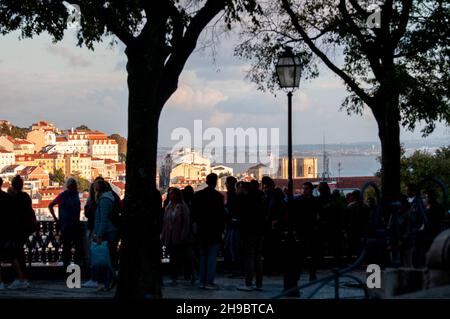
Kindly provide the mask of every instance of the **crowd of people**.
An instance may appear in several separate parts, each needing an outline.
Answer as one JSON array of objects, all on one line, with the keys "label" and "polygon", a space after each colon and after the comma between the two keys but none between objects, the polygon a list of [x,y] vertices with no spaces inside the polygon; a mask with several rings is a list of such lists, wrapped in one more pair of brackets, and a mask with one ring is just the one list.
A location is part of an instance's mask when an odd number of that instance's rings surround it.
[{"label": "crowd of people", "polygon": [[216,190],[217,176],[211,173],[207,178],[208,187],[195,193],[190,186],[182,190],[170,188],[163,210],[161,239],[170,257],[172,284],[176,284],[183,268],[185,277],[196,280],[196,266],[198,263],[200,287],[207,289],[217,289],[215,282],[216,266],[218,251],[222,248],[226,264],[231,272],[231,277],[244,277],[244,283],[237,289],[245,291],[261,290],[263,286],[263,274],[283,274],[285,291],[296,286],[303,267],[308,271],[310,282],[317,279],[317,270],[327,256],[331,257],[327,262],[330,267],[342,267],[354,263],[364,247],[366,238],[378,239],[378,246],[368,247],[367,258],[384,265],[395,264],[406,267],[424,267],[425,255],[433,240],[444,227],[445,211],[436,198],[436,194],[431,190],[426,191],[423,199],[416,184],[408,184],[406,192],[398,202],[392,203],[390,209],[380,207],[373,196],[364,200],[362,192],[355,190],[343,196],[339,190],[331,191],[327,182],[320,182],[316,187],[308,181],[302,185],[302,191],[289,202],[286,190],[279,189],[270,177],[263,177],[261,183],[255,180],[249,182],[239,181],[233,176],[226,177],[226,197]]},{"label": "crowd of people", "polygon": [[[84,209],[87,220],[87,233],[83,231],[80,219],[81,207],[77,181],[73,178],[67,178],[65,185],[65,190],[56,197],[48,206],[50,212],[58,226],[62,248],[62,261],[65,268],[73,262],[91,270],[91,279],[81,286],[88,288],[97,288],[104,291],[110,290],[117,283],[119,229],[121,220],[120,214],[123,210],[121,199],[112,189],[109,183],[99,176],[90,187],[89,197]],[[0,261],[10,261],[16,273],[16,279],[6,288],[0,273],[0,289],[26,289],[30,286],[25,273],[26,268],[24,247],[29,236],[38,230],[35,212],[32,207],[31,197],[23,189],[23,180],[19,175],[12,179],[11,186],[7,192],[0,191],[0,210],[1,214],[0,233]],[[90,264],[91,260],[89,254],[91,250],[86,242],[96,245],[100,245],[105,241],[109,251],[109,259],[108,266],[97,267]],[[58,217],[55,215],[54,206],[58,206]],[[76,250],[73,257],[72,249]],[[0,187],[3,182],[0,178]]]},{"label": "crowd of people", "polygon": [[[353,263],[365,244],[365,238],[380,238],[383,244],[369,250],[368,257],[381,264],[383,260],[407,267],[424,267],[425,255],[435,237],[443,228],[444,211],[432,190],[426,191],[423,199],[417,186],[410,183],[401,199],[387,208],[381,208],[372,196],[364,200],[362,192],[355,190],[344,197],[337,189],[332,192],[327,182],[320,182],[316,187],[310,182],[303,183],[301,194],[297,194],[289,201],[287,191],[275,186],[274,180],[266,176],[260,181],[238,181],[233,175],[226,178],[226,196],[216,190],[218,175],[211,173],[206,178],[207,187],[197,192],[190,186],[181,189],[170,187],[160,213],[160,240],[169,258],[171,285],[177,285],[180,276],[194,284],[198,281],[203,289],[217,289],[216,279],[217,259],[220,250],[231,277],[243,277],[243,283],[237,289],[244,291],[262,290],[264,275],[283,274],[285,291],[297,286],[301,270],[307,269],[310,281],[316,280],[318,267],[323,265],[324,256],[332,256],[327,262],[334,267],[341,267]],[[119,264],[118,252],[123,202],[102,177],[98,177],[91,185],[87,202],[84,208],[88,231],[87,235],[82,230],[80,219],[81,204],[76,179],[67,178],[65,189],[49,205],[50,212],[59,227],[63,249],[62,260],[65,266],[73,262],[91,269],[91,278],[81,286],[108,291],[116,284]],[[16,279],[7,287],[11,289],[24,289],[29,287],[25,272],[24,246],[28,236],[36,230],[36,220],[29,195],[23,191],[23,180],[16,175],[8,192],[0,192],[1,219],[0,228],[0,259],[10,261],[16,273]],[[107,266],[97,267],[90,257],[89,245],[103,245],[108,247],[110,262]],[[0,290],[5,288],[0,272]],[[53,210],[56,205],[59,210],[58,218]]]}]

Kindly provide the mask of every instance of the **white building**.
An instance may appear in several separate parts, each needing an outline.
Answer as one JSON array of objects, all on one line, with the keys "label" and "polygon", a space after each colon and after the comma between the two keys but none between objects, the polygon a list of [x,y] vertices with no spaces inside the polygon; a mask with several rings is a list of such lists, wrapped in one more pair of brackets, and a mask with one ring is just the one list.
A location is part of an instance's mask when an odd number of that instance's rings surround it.
[{"label": "white building", "polygon": [[2,171],[4,167],[11,165],[13,165],[15,162],[15,154],[12,152],[0,149],[0,172]]},{"label": "white building", "polygon": [[222,165],[218,165],[216,166],[212,166],[211,169],[211,173],[215,173],[216,174],[220,177],[225,176],[232,176],[233,174],[233,168]]},{"label": "white building", "polygon": [[118,150],[118,145],[115,140],[108,138],[104,133],[96,131],[76,130],[66,131],[63,136],[57,136],[55,145],[46,148],[44,152],[53,153],[71,154],[76,153],[88,154],[93,157],[104,159],[110,159],[115,161],[119,161]]},{"label": "white building", "polygon": [[89,154],[93,157],[104,159],[109,159],[117,162],[119,160],[118,153],[118,145],[115,140],[106,138],[102,139],[89,139]]},{"label": "white building", "polygon": [[10,136],[6,135],[2,135],[1,137],[0,135],[0,149],[4,149],[5,150],[14,152],[15,155],[20,155],[29,154],[34,152],[34,144],[26,140],[22,139],[16,139]]},{"label": "white building", "polygon": [[18,165],[12,164],[14,165],[11,165],[4,167],[0,173],[0,177],[1,177],[6,180],[10,180],[15,176],[19,174],[26,166],[22,165]]}]

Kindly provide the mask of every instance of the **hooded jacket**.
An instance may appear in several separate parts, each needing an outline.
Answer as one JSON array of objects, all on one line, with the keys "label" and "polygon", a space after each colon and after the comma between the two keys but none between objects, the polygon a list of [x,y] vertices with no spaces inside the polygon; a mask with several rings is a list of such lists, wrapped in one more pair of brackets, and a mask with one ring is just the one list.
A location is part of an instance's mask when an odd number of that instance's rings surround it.
[{"label": "hooded jacket", "polygon": [[94,231],[95,236],[105,237],[105,234],[113,232],[117,232],[117,228],[113,225],[112,221],[112,217],[114,204],[114,197],[110,190],[101,195],[97,203],[97,206],[95,214]]}]

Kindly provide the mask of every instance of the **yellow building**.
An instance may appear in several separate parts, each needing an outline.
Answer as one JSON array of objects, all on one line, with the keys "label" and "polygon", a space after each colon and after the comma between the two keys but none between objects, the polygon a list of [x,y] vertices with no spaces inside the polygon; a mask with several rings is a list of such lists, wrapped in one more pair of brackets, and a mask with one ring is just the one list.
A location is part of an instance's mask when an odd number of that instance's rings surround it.
[{"label": "yellow building", "polygon": [[65,171],[65,175],[68,176],[78,173],[80,177],[84,178],[91,181],[91,157],[87,154],[66,154]]},{"label": "yellow building", "polygon": [[15,158],[15,163],[16,165],[31,166],[38,166],[36,165],[35,164],[35,157],[32,155],[34,154],[27,154],[23,155],[16,155]]},{"label": "yellow building", "polygon": [[170,179],[171,181],[176,178],[178,177],[182,177],[188,180],[198,180],[202,179],[202,175],[203,168],[197,165],[190,164],[186,163],[181,163],[173,168],[171,171],[170,175]]},{"label": "yellow building", "polygon": [[66,160],[64,154],[58,154],[57,152],[55,159],[55,170],[59,170],[59,169],[63,171],[64,173],[66,170]]},{"label": "yellow building", "polygon": [[[316,178],[318,175],[318,169],[317,158],[302,158],[298,157],[293,159],[293,178]],[[288,179],[288,158],[284,157],[279,159],[279,164],[276,176],[276,178],[284,179]]]},{"label": "yellow building", "polygon": [[51,156],[54,154],[36,154],[35,157],[35,165],[40,167],[46,171],[50,174],[54,174],[55,170],[55,156]]}]

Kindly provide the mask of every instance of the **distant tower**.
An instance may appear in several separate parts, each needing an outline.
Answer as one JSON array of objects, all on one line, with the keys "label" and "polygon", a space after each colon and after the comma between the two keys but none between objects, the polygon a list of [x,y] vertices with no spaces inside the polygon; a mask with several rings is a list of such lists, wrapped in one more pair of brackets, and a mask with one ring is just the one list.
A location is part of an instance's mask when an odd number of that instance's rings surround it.
[{"label": "distant tower", "polygon": [[330,175],[329,164],[329,157],[325,147],[325,135],[323,135],[323,166],[322,177],[321,177],[323,182],[329,179],[331,174]]},{"label": "distant tower", "polygon": [[337,181],[339,184],[340,180],[342,167],[342,163],[340,161],[338,164],[338,181]]}]

